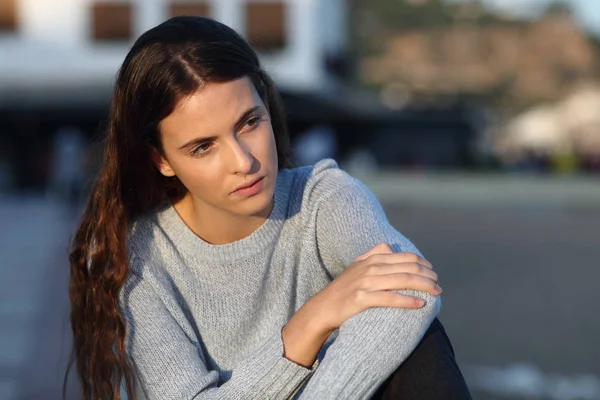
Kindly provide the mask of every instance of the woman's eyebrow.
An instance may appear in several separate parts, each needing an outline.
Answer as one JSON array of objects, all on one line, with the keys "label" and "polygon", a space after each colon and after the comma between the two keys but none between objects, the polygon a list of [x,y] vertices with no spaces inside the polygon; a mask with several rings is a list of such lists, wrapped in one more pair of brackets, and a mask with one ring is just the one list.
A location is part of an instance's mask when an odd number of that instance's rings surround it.
[{"label": "woman's eyebrow", "polygon": [[247,110],[239,117],[234,126],[237,131],[246,120],[247,120],[250,115],[254,113],[262,107],[257,105],[257,106],[252,107]]},{"label": "woman's eyebrow", "polygon": [[183,150],[188,148],[208,142],[216,140],[217,138],[216,136],[213,136],[209,137],[205,137],[197,138],[193,139],[178,147],[179,150]]},{"label": "woman's eyebrow", "polygon": [[[207,137],[196,138],[191,140],[180,146],[178,149],[183,150],[199,144],[216,140],[219,137],[215,136]],[[261,106],[257,105],[246,110],[238,119],[235,124],[235,130],[239,129],[243,123],[247,120],[247,118],[261,108]]]}]

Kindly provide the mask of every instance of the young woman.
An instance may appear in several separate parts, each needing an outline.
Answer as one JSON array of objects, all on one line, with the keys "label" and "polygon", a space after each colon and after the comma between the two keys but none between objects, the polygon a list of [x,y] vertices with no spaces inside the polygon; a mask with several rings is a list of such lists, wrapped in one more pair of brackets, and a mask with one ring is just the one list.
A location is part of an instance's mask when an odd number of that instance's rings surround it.
[{"label": "young woman", "polygon": [[[434,340],[444,334],[433,322],[440,305],[437,275],[408,240],[390,226],[379,204],[366,187],[336,167],[335,161],[325,160],[312,167],[290,168],[287,132],[277,92],[252,49],[233,30],[213,20],[196,17],[175,17],[143,34],[132,47],[118,75],[111,106],[103,162],[72,245],[70,294],[74,340],[74,356],[85,399],[118,399],[122,381],[129,399],[135,398],[135,381],[149,399],[275,399],[297,397],[311,399],[359,399],[412,393],[422,380],[418,399],[464,396],[464,382],[453,360],[449,342],[437,342],[421,356],[417,346],[426,333]],[[430,397],[425,391],[434,389],[437,397]]]}]

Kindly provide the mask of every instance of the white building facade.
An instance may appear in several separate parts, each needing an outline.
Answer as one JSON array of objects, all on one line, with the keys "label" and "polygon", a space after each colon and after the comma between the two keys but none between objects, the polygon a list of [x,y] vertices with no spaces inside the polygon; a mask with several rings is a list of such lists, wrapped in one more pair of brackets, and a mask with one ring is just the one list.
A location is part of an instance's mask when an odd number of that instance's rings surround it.
[{"label": "white building facade", "polygon": [[324,66],[327,57],[336,55],[345,48],[347,34],[347,6],[345,0],[25,0],[0,0],[0,104],[18,101],[43,102],[86,97],[98,92],[105,93],[110,89],[117,71],[133,41],[143,32],[174,15],[193,14],[208,16],[223,22],[250,40],[259,52],[264,66],[282,88],[294,91],[309,92],[328,91],[336,87],[335,80]]}]

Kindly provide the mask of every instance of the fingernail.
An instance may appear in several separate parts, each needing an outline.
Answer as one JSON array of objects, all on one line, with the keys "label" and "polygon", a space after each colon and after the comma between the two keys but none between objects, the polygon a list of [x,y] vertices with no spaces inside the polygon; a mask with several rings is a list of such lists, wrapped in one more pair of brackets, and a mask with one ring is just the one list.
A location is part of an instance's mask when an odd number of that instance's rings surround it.
[{"label": "fingernail", "polygon": [[442,289],[439,285],[436,284],[436,288],[438,292],[438,294],[441,294],[443,290]]}]

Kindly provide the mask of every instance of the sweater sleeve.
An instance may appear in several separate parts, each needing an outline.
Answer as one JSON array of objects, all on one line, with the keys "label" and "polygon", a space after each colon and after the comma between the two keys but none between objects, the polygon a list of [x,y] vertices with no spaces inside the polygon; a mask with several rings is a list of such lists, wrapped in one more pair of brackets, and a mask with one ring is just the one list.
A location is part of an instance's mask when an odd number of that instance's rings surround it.
[{"label": "sweater sleeve", "polygon": [[[178,312],[174,305],[157,295],[153,285],[141,274],[131,272],[120,295],[121,308],[126,324],[126,350],[133,363],[141,387],[148,400],[226,399],[277,399],[290,398],[309,377],[313,371],[296,364],[283,357],[283,347],[280,331],[275,334],[258,349],[235,367],[228,381],[220,385],[218,372],[207,369],[206,355],[191,324],[181,324],[176,321],[188,320],[184,318],[174,318],[172,312]],[[140,259],[132,255],[130,262],[130,271],[140,270]]]},{"label": "sweater sleeve", "polygon": [[[419,309],[383,308],[368,309],[347,320],[339,329],[339,336],[330,347],[302,394],[302,399],[361,399],[368,398],[400,365],[414,350],[440,309],[440,298],[427,293],[403,290],[399,293],[415,295],[425,300],[425,306]],[[412,252],[420,254],[413,244],[390,225],[381,206],[372,193],[362,183],[336,168],[323,172],[326,176],[320,184],[328,186],[318,208],[316,216],[318,248],[322,261],[334,278],[358,256],[381,242],[385,242],[396,252]]]}]

